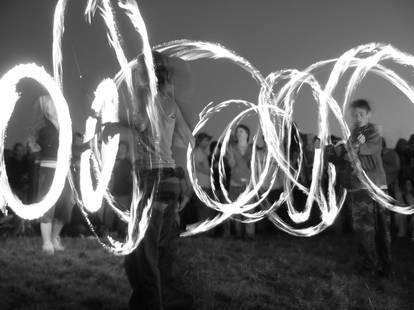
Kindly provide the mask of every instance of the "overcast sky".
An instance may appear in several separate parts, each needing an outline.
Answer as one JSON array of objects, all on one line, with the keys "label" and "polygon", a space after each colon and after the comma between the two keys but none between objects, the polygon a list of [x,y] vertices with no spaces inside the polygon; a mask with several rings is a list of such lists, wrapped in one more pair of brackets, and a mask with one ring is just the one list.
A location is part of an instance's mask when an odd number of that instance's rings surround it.
[{"label": "overcast sky", "polygon": [[[406,52],[414,54],[414,2],[410,0],[348,0],[344,1],[328,0],[293,0],[287,1],[265,0],[202,0],[144,0],[138,2],[149,33],[150,43],[154,45],[164,42],[179,39],[187,39],[217,42],[245,57],[265,75],[273,71],[290,68],[302,69],[317,61],[337,57],[352,47],[369,42],[380,42],[389,43]],[[109,48],[101,19],[97,15],[92,26],[87,25],[82,16],[85,0],[73,0],[69,2],[64,39],[64,92],[69,104],[74,128],[83,133],[88,103],[84,95],[92,90],[100,79],[114,75],[118,70],[113,52]],[[55,0],[2,0],[0,6],[0,75],[19,63],[34,62],[43,66],[51,75],[52,21]],[[256,101],[259,89],[247,74],[231,64],[215,61],[200,61],[191,65],[193,80],[193,92],[191,98],[190,122],[194,125],[201,110],[207,103],[235,98]],[[358,90],[356,96],[368,98],[374,105],[374,121],[382,126],[388,142],[393,145],[398,137],[408,137],[414,130],[413,122],[414,110],[411,103],[391,86],[377,78],[369,76]],[[21,140],[28,133],[31,103],[42,90],[31,83],[24,83],[21,88],[22,99],[16,109],[8,131],[8,145]],[[298,100],[295,115],[298,125],[305,132],[315,132],[317,117],[315,104],[306,88]],[[219,114],[205,129],[216,137],[234,115],[234,111],[229,110]],[[130,28],[124,26],[123,31],[130,59],[140,51],[140,40],[134,36]],[[401,71],[409,78],[410,83],[414,83],[414,75]],[[322,73],[321,79],[327,76]]]}]

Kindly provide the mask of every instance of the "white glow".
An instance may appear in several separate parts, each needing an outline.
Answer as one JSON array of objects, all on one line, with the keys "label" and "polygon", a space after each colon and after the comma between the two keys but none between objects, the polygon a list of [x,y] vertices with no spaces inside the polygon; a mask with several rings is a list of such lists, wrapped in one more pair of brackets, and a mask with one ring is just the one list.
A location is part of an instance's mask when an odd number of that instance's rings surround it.
[{"label": "white glow", "polygon": [[[72,129],[68,106],[58,86],[50,76],[40,67],[34,64],[28,64],[24,65],[18,65],[6,73],[0,80],[0,92],[2,100],[2,112],[0,118],[0,137],[1,141],[0,156],[0,179],[1,195],[4,200],[17,215],[26,219],[32,219],[39,218],[53,206],[59,197],[63,189],[69,168],[70,160],[72,137]],[[19,198],[15,196],[10,187],[5,169],[4,156],[4,142],[7,126],[17,101],[20,97],[16,90],[16,84],[23,78],[29,78],[37,81],[48,91],[56,107],[57,114],[59,125],[59,145],[57,155],[57,166],[51,187],[48,192],[41,201],[31,204],[23,204]]]},{"label": "white glow", "polygon": [[[253,103],[240,99],[231,99],[218,103],[209,103],[201,112],[193,134],[200,132],[216,113],[235,105],[244,108],[224,129],[218,140],[222,145],[219,154],[220,188],[215,188],[212,179],[213,197],[209,196],[198,184],[190,144],[187,153],[187,168],[195,193],[209,207],[220,212],[216,217],[190,226],[183,235],[188,236],[208,230],[221,223],[232,218],[246,222],[254,222],[267,217],[280,229],[297,236],[313,236],[332,224],[340,211],[346,195],[345,189],[337,195],[334,190],[336,175],[335,167],[324,159],[324,152],[330,133],[329,129],[328,114],[332,112],[341,129],[343,140],[349,140],[350,132],[344,118],[344,114],[356,89],[368,72],[374,73],[392,84],[414,104],[414,89],[408,82],[382,63],[387,60],[414,70],[414,57],[385,44],[367,44],[350,49],[338,58],[318,62],[301,71],[295,69],[272,72],[266,78],[244,58],[216,43],[185,40],[178,40],[158,45],[154,49],[170,57],[178,57],[186,61],[205,59],[230,62],[246,71],[258,85],[258,101]],[[40,217],[53,205],[62,191],[69,164],[71,137],[71,124],[67,105],[60,90],[62,86],[62,45],[65,11],[67,0],[59,0],[55,9],[53,29],[53,67],[55,82],[40,68],[34,65],[20,65],[6,73],[0,81],[0,92],[2,100],[2,112],[0,116],[0,209],[7,203],[19,216],[30,219]],[[15,86],[24,77],[35,79],[49,91],[57,107],[60,128],[59,137],[58,164],[51,189],[41,202],[25,206],[11,191],[5,171],[4,156],[5,132],[18,97]],[[119,243],[109,238],[110,246],[100,241],[108,250],[118,255],[127,254],[137,247],[145,233],[153,206],[153,196],[142,202],[144,194],[139,191],[137,176],[133,173],[134,192],[129,212],[121,212],[112,201],[107,189],[116,156],[119,138],[118,133],[100,148],[96,147],[81,154],[81,187],[82,199],[75,193],[87,219],[87,212],[96,212],[101,207],[103,198],[107,199],[113,209],[123,220],[128,222],[128,234],[125,243]],[[105,122],[118,122],[118,87],[125,81],[129,94],[127,112],[133,116],[137,113],[138,105],[132,80],[132,71],[137,65],[137,59],[130,61],[126,58],[121,42],[122,37],[116,24],[114,11],[109,0],[88,0],[85,12],[89,23],[98,9],[105,23],[108,39],[120,66],[120,71],[113,80],[108,79],[101,82],[96,91],[92,109]],[[224,157],[228,148],[232,130],[246,117],[252,115],[258,116],[260,126],[254,136],[253,143],[255,147],[259,135],[263,134],[267,146],[266,155],[253,153],[250,180],[245,191],[232,202],[224,186]],[[291,162],[290,146],[292,136],[297,136],[297,129],[293,121],[293,113],[297,96],[304,85],[311,88],[319,112],[318,134],[321,147],[315,150],[311,185],[307,187],[301,183],[299,178],[303,160],[303,147],[299,140],[299,156],[295,162]],[[142,42],[142,51],[149,82],[149,99],[145,106],[151,127],[157,139],[159,118],[155,98],[157,94],[156,79],[151,49],[146,27],[136,2],[132,0],[117,1],[122,11],[126,14]],[[414,206],[401,207],[370,180],[362,169],[357,156],[349,150],[359,172],[358,177],[374,199],[388,209],[405,214],[414,214]],[[309,219],[312,208],[318,207],[321,213],[321,221],[316,225],[302,229],[296,229],[279,218],[275,211],[285,204],[292,222],[303,223]],[[269,203],[266,199],[279,173],[284,176],[284,192],[276,202]],[[339,82],[347,70],[353,70],[344,93],[343,101],[340,105],[333,96]],[[97,146],[97,118],[89,117],[86,124],[85,141],[93,140]],[[308,196],[303,211],[296,210],[292,192],[296,189]],[[333,67],[326,85],[320,85],[315,73],[327,66]],[[328,173],[327,188],[323,190],[321,182],[325,168]],[[97,187],[93,190],[90,162],[92,160]],[[224,193],[225,203],[217,199],[219,190]],[[139,205],[145,205],[144,211],[137,210]],[[156,183],[153,192],[158,188]]]},{"label": "white glow", "polygon": [[[108,142],[102,142],[102,171],[95,171],[97,181],[97,185],[95,191],[93,188],[90,163],[90,159],[95,159],[92,155],[91,149],[86,150],[81,154],[80,167],[80,186],[83,204],[89,212],[95,212],[101,208],[102,201],[110,180],[118,149],[119,139],[119,133],[113,137],[109,138]],[[116,123],[118,120],[118,91],[113,81],[108,78],[99,84],[95,93],[95,97],[91,109],[98,115],[100,115],[103,123]],[[93,139],[96,131],[97,121],[96,117],[88,117],[86,124],[86,129],[84,139],[88,141]]]}]

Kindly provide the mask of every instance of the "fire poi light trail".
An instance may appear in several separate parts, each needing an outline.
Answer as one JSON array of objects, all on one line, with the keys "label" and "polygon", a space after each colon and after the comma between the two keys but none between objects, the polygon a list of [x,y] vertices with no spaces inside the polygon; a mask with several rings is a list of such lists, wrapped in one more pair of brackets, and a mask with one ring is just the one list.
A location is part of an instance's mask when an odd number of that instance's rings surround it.
[{"label": "fire poi light trail", "polygon": [[[220,189],[216,188],[211,176],[213,195],[209,195],[199,186],[192,157],[192,144],[187,147],[187,169],[195,193],[207,206],[220,212],[215,218],[189,226],[182,236],[188,236],[208,230],[229,219],[245,222],[255,222],[267,217],[279,228],[295,236],[313,236],[332,224],[340,211],[346,196],[346,190],[335,191],[336,174],[335,165],[326,162],[324,151],[329,142],[329,130],[328,113],[332,112],[341,127],[342,138],[345,142],[350,136],[350,131],[344,119],[346,109],[355,90],[368,72],[374,73],[391,83],[414,103],[414,88],[394,71],[383,65],[384,60],[414,69],[414,57],[400,51],[389,45],[371,43],[359,46],[348,51],[338,58],[316,63],[303,70],[284,70],[270,73],[266,78],[244,58],[216,43],[185,40],[178,40],[155,46],[154,50],[161,52],[169,57],[189,62],[201,59],[210,59],[218,61],[229,61],[245,70],[256,82],[259,89],[257,103],[234,99],[208,104],[201,113],[192,135],[196,135],[215,114],[233,105],[245,108],[224,129],[218,140],[222,144],[219,153]],[[0,90],[3,112],[0,117],[0,202],[3,210],[7,204],[18,216],[27,219],[38,218],[54,205],[60,194],[69,171],[71,139],[71,123],[68,107],[62,92],[63,79],[62,54],[62,44],[67,0],[59,0],[55,8],[53,32],[53,62],[54,80],[39,66],[32,64],[18,65],[5,74],[0,81]],[[125,242],[117,242],[109,237],[109,245],[99,240],[103,246],[115,254],[124,255],[133,251],[144,236],[152,209],[152,195],[144,201],[138,187],[137,176],[134,170],[133,177],[134,190],[129,212],[120,211],[107,190],[118,147],[119,133],[97,148],[97,127],[99,117],[102,124],[116,122],[119,100],[118,90],[124,82],[127,87],[128,99],[126,108],[130,124],[135,124],[139,104],[131,73],[138,66],[137,59],[128,61],[122,47],[122,38],[115,21],[111,0],[88,0],[85,11],[86,18],[91,23],[95,13],[99,11],[105,23],[109,43],[113,50],[120,66],[120,72],[111,79],[104,79],[97,88],[91,109],[95,114],[89,117],[86,124],[85,141],[93,141],[94,146],[83,152],[81,161],[80,184],[81,196],[71,182],[75,196],[88,222],[88,213],[99,210],[105,198],[118,216],[128,224],[128,232]],[[7,126],[19,96],[15,86],[25,76],[37,80],[51,95],[58,111],[59,135],[58,163],[50,190],[38,203],[25,205],[12,193],[6,173],[4,158],[4,143]],[[228,148],[232,130],[248,115],[257,115],[260,126],[253,139],[253,150],[255,150],[259,135],[263,135],[267,151],[263,154],[254,151],[252,156],[250,181],[245,190],[235,201],[231,200],[224,186],[224,157]],[[298,132],[293,122],[293,112],[297,96],[304,85],[311,87],[319,113],[318,135],[321,146],[315,149],[311,185],[307,187],[300,183],[299,178],[303,157],[302,146]],[[155,138],[162,134],[158,129],[157,87],[151,48],[143,18],[135,0],[115,1],[130,20],[143,44],[144,61],[149,83],[149,98],[144,106]],[[346,146],[358,173],[358,177],[365,188],[369,189],[371,196],[386,208],[404,214],[414,214],[414,206],[400,206],[369,179],[363,170],[356,154]],[[321,213],[320,222],[316,225],[301,229],[295,228],[281,219],[275,211],[285,204],[289,216],[294,223],[302,223],[309,219],[312,207],[318,207]],[[266,199],[279,173],[284,176],[284,191],[277,201],[270,203]],[[341,105],[336,101],[333,94],[344,73],[352,68],[353,72],[348,82]],[[307,195],[305,207],[301,212],[295,208],[292,192],[295,187]],[[315,76],[317,71],[327,66],[333,66],[327,82],[322,87]],[[299,147],[299,158],[292,163],[290,153],[292,137],[296,137]],[[327,186],[323,187],[321,182],[325,168],[328,173]],[[224,193],[225,203],[219,201],[217,193],[218,189]],[[92,177],[97,180],[96,189],[92,185]],[[90,161],[92,159],[94,176],[91,175]],[[138,205],[146,206],[138,211]],[[155,184],[153,194],[158,190]]]}]

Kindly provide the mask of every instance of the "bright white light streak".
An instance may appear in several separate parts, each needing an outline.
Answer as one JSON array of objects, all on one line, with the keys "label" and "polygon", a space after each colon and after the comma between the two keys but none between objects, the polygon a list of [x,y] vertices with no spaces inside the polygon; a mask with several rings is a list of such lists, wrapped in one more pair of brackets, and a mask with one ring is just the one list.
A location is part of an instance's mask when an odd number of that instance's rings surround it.
[{"label": "bright white light streak", "polygon": [[[389,45],[377,44],[362,45],[348,51],[338,58],[316,63],[303,70],[284,70],[271,73],[266,79],[248,61],[220,45],[214,43],[184,40],[179,40],[159,45],[155,49],[170,57],[179,57],[187,62],[206,58],[215,60],[224,59],[239,66],[251,75],[260,88],[257,105],[241,100],[230,99],[217,104],[209,103],[200,114],[200,120],[193,133],[198,133],[214,114],[231,105],[240,105],[246,108],[225,128],[218,141],[222,143],[219,157],[220,189],[224,194],[226,203],[218,202],[217,192],[211,198],[198,185],[191,156],[192,149],[189,145],[187,167],[196,193],[208,206],[220,212],[215,218],[191,226],[183,235],[190,235],[207,230],[235,215],[239,221],[252,222],[268,216],[276,226],[291,234],[301,236],[311,236],[331,225],[340,210],[347,193],[344,189],[337,198],[334,188],[336,176],[335,168],[331,163],[325,164],[324,151],[328,141],[329,132],[328,113],[332,111],[341,128],[343,140],[348,140],[350,131],[344,119],[344,114],[356,88],[369,71],[388,81],[414,102],[414,88],[397,74],[380,63],[385,60],[391,60],[398,64],[414,69],[414,57],[399,51]],[[68,112],[59,108],[60,104],[66,105],[62,94],[56,90],[62,87],[62,60],[61,45],[64,29],[64,17],[67,0],[58,0],[54,17],[53,67],[55,79],[58,85],[51,83],[48,89],[57,106],[60,128],[59,162],[51,190],[40,203],[30,206],[30,212],[11,192],[8,182],[3,159],[5,131],[15,104],[19,97],[15,90],[15,85],[27,72],[17,76],[13,82],[8,81],[14,69],[2,78],[0,92],[5,100],[4,112],[1,116],[1,147],[0,178],[2,189],[0,199],[11,206],[17,214],[27,218],[39,217],[50,207],[59,194],[56,189],[63,189],[64,179],[63,172],[67,172],[68,161],[63,164],[62,158],[70,153],[70,148],[65,148],[71,134],[63,140],[63,133],[71,126],[69,118],[65,120],[63,115]],[[251,165],[251,177],[245,191],[234,201],[230,200],[224,186],[224,167],[223,160],[227,150],[232,129],[244,118],[251,113],[256,113],[267,147],[266,154],[261,156],[254,153]],[[299,175],[302,168],[303,154],[300,138],[293,120],[293,114],[296,98],[303,85],[308,85],[312,90],[319,112],[318,135],[321,141],[320,149],[315,150],[312,175],[312,182],[308,188],[299,182]],[[83,174],[81,178],[85,208],[90,211],[98,210],[104,196],[111,197],[106,192],[116,153],[118,135],[100,148],[94,147],[94,154],[89,150],[83,154]],[[114,78],[118,87],[122,81],[126,82],[132,103],[129,108],[135,112],[137,108],[131,76],[131,71],[136,64],[136,59],[128,64],[121,45],[121,38],[109,0],[88,0],[85,13],[89,21],[99,7],[106,24],[109,42],[114,50],[122,71]],[[156,82],[151,49],[145,24],[136,2],[131,0],[117,1],[142,39],[145,65],[148,73],[150,99],[146,106],[151,125],[157,135],[158,114],[154,99],[157,93]],[[121,245],[110,239],[112,246],[108,247],[114,254],[126,254],[138,245],[146,229],[151,211],[152,197],[146,201],[144,211],[138,211],[138,205],[142,205],[143,196],[139,191],[136,177],[133,178],[134,191],[130,214],[121,217],[129,220],[127,242]],[[106,80],[98,87],[93,109],[104,118],[110,121],[116,121],[116,113],[104,114],[116,106],[118,98],[116,88],[111,80]],[[406,214],[414,214],[414,206],[401,207],[370,180],[362,169],[357,156],[348,150],[353,158],[362,183],[370,192],[373,198],[391,210]],[[290,218],[297,223],[306,221],[309,217],[311,208],[317,206],[321,212],[321,223],[304,229],[297,229],[283,222],[274,211],[286,202]],[[284,175],[285,181],[285,191],[276,202],[266,202],[266,198],[279,172]],[[346,71],[355,68],[346,88],[342,108],[333,97],[334,90]],[[308,196],[304,211],[295,210],[292,193],[295,187]],[[325,87],[320,86],[315,76],[319,70],[328,65],[334,65]],[[299,139],[299,156],[295,163],[291,163],[290,148],[292,135]],[[96,119],[89,118],[86,125],[86,139],[94,138],[96,143],[95,131]],[[93,190],[91,176],[89,172],[90,156],[93,161],[98,183],[97,189]],[[327,188],[323,189],[322,180],[324,169],[328,170]],[[252,143],[256,145],[257,133]],[[106,91],[100,88],[107,84]],[[256,158],[265,161],[259,163]],[[254,209],[260,205],[261,210]]]},{"label": "bright white light streak", "polygon": [[[50,209],[56,202],[62,192],[69,169],[71,152],[72,134],[71,120],[67,103],[60,89],[51,76],[46,73],[44,69],[34,64],[23,64],[15,67],[6,73],[0,80],[0,92],[2,100],[2,112],[0,115],[0,160],[0,185],[1,191],[0,195],[15,213],[22,218],[32,220],[40,217]],[[57,153],[57,165],[51,186],[47,194],[39,202],[31,204],[23,204],[19,198],[14,194],[10,187],[5,169],[4,154],[4,142],[7,126],[17,101],[20,97],[16,90],[17,83],[24,78],[29,78],[35,80],[47,90],[55,104],[59,126],[59,145]]]},{"label": "bright white light streak", "polygon": [[[100,209],[102,202],[110,180],[118,149],[119,139],[119,133],[114,136],[109,138],[107,142],[103,141],[101,150],[102,156],[102,171],[94,171],[97,178],[97,185],[95,190],[93,189],[92,178],[90,174],[90,159],[93,159],[91,149],[86,150],[81,154],[80,167],[80,186],[83,204],[89,212],[95,212]],[[92,104],[91,108],[96,115],[100,115],[103,123],[116,123],[118,120],[118,92],[115,83],[110,79],[106,79],[99,84],[95,93],[95,98]],[[90,116],[86,121],[85,141],[89,141],[93,139],[95,135],[97,123],[97,117]]]},{"label": "bright white light streak", "polygon": [[62,76],[63,72],[62,63],[63,56],[62,55],[62,39],[64,31],[65,12],[66,8],[67,0],[59,0],[55,8],[53,24],[53,38],[52,49],[53,65],[54,79],[58,84],[61,90],[63,89],[62,80]]},{"label": "bright white light streak", "polygon": [[[155,72],[153,55],[145,23],[139,10],[137,2],[134,0],[119,0],[118,3],[119,7],[124,10],[125,13],[129,18],[135,30],[142,40],[142,53],[144,57],[144,62],[146,70],[146,74],[148,77],[149,89],[148,100],[145,107],[150,121],[150,125],[155,139],[158,140],[161,134],[159,126],[161,119],[159,115],[159,108],[155,99],[157,95],[157,78]],[[138,113],[138,106],[134,104],[132,105],[133,117]]]}]

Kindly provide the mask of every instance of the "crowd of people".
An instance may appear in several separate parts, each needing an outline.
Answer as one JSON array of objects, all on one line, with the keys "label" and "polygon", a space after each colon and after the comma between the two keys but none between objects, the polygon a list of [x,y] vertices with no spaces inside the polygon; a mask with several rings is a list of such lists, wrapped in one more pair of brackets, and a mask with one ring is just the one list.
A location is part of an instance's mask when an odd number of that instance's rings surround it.
[{"label": "crowd of people", "polygon": [[[120,122],[105,125],[102,135],[103,140],[123,130],[133,130],[137,141],[132,152],[130,142],[121,141],[109,188],[118,206],[123,211],[127,210],[131,202],[133,170],[137,171],[138,185],[144,194],[144,199],[150,195],[154,183],[158,182],[159,186],[154,198],[153,211],[147,232],[139,247],[125,258],[125,269],[133,291],[130,303],[131,307],[138,306],[142,309],[161,309],[169,302],[165,292],[173,289],[169,285],[173,252],[170,246],[172,241],[186,225],[213,217],[216,211],[205,206],[191,189],[186,171],[176,166],[172,150],[175,143],[185,146],[195,142],[193,155],[198,183],[207,194],[212,194],[212,178],[218,200],[225,202],[224,193],[220,191],[219,158],[220,144],[210,135],[204,132],[197,134],[194,140],[177,103],[174,99],[173,74],[166,58],[159,53],[154,53],[154,58],[159,92],[156,99],[160,122],[156,129],[149,125],[148,114],[135,115],[140,124],[131,129],[130,124]],[[354,124],[350,140],[345,142],[355,151],[365,172],[376,185],[386,190],[402,204],[414,204],[414,134],[408,141],[400,138],[395,149],[387,148],[376,126],[370,123],[371,108],[366,100],[355,100],[350,109]],[[396,213],[390,223],[390,213],[371,198],[367,189],[362,187],[355,178],[350,180],[338,173],[341,184],[349,190],[349,196],[339,221],[345,230],[354,229],[360,249],[360,268],[387,275],[391,272],[390,233],[394,231],[397,239],[411,234],[414,242],[414,218]],[[23,202],[30,203],[41,199],[50,186],[56,166],[59,126],[50,96],[41,96],[37,103],[43,114],[42,123],[26,143],[16,143],[12,149],[4,152],[7,172],[12,189]],[[259,160],[264,158],[267,151],[265,141],[254,148],[249,127],[240,123],[236,128],[223,160],[225,176],[224,185],[230,199],[234,200],[246,189],[251,177],[251,162],[255,151]],[[73,208],[75,201],[67,181],[58,202],[37,222],[43,242],[42,249],[47,254],[65,250],[59,238],[64,224],[68,234],[87,235],[89,230],[78,208]],[[237,217],[206,233],[211,236],[219,236],[252,239],[259,233],[270,233],[278,230],[266,220],[256,223],[242,223]],[[105,204],[92,219],[96,229],[101,235],[114,234],[121,238],[125,236],[126,224],[120,220],[109,206]],[[303,164],[299,174],[299,182],[308,186],[312,179],[312,168],[315,149],[318,145],[318,139],[314,134],[297,134],[303,144]],[[78,182],[80,154],[89,144],[84,142],[81,133],[73,133],[73,141],[71,170],[75,178],[75,187],[79,186]],[[337,165],[339,171],[351,167],[352,157],[334,143],[337,139],[331,137],[332,147],[327,158]],[[143,98],[150,98],[142,65],[134,74],[135,83]],[[283,174],[279,172],[268,198],[273,202],[283,191]],[[25,233],[28,227],[33,231],[35,224],[14,217],[13,234]],[[299,151],[293,145],[291,152],[291,162],[295,164]],[[181,300],[182,304],[191,304],[190,298],[184,294]],[[295,192],[297,204],[300,209],[301,195]],[[288,221],[282,207],[279,214]],[[136,162],[132,161],[132,153],[136,155]],[[177,297],[175,290],[172,294]]]},{"label": "crowd of people", "polygon": [[[33,202],[39,194],[38,183],[34,178],[42,178],[39,174],[39,169],[46,164],[41,164],[40,156],[46,152],[40,152],[41,145],[34,144],[30,137],[25,143],[15,143],[12,149],[5,149],[5,162],[10,185],[17,196],[25,203]],[[386,178],[387,188],[390,195],[403,205],[411,205],[414,201],[414,134],[408,140],[400,138],[394,149],[388,148],[383,137],[381,156]],[[230,199],[235,200],[248,183],[250,176],[250,163],[252,155],[252,141],[250,141],[250,129],[246,125],[240,124],[236,129],[224,160],[225,173],[224,184]],[[212,193],[210,178],[213,171],[213,179],[220,201],[225,201],[220,189],[219,170],[220,145],[207,133],[203,132],[196,135],[193,156],[199,185],[208,193]],[[120,141],[117,157],[110,184],[110,191],[124,211],[129,208],[132,190],[132,160],[129,143],[125,141]],[[205,206],[199,199],[195,193],[188,190],[188,184],[184,184],[180,198],[183,203],[180,208],[179,221],[182,230],[186,225],[215,216],[215,211]],[[124,236],[124,229],[122,223],[116,216],[109,206],[105,205],[93,219],[98,232],[103,235],[114,232],[120,236]],[[309,185],[312,177],[312,166],[315,148],[318,138],[313,134],[299,133],[303,144],[303,164],[299,178],[302,184]],[[257,229],[261,232],[266,231],[260,224],[248,224],[244,225],[239,222],[225,222],[220,229],[210,232],[209,235],[237,236],[250,238],[254,236]],[[411,237],[414,243],[414,217],[401,214],[395,212],[391,220],[392,231],[396,238]],[[88,235],[88,228],[77,208],[70,209],[72,216],[66,214],[64,222],[68,224],[64,231],[70,235]],[[18,234],[25,233],[26,229],[33,230],[32,223],[25,222],[15,217],[12,228],[12,234]],[[351,230],[352,220],[349,209],[345,206],[340,220],[343,227],[344,232]],[[76,176],[79,172],[80,151],[74,148],[71,167]],[[74,146],[83,145],[83,136],[78,132],[74,132],[73,136]],[[283,189],[283,178],[278,173],[278,179],[275,183],[274,187],[279,194]],[[258,145],[256,151],[263,152],[265,144]],[[137,158],[135,168],[141,164]],[[339,140],[333,137],[333,141]]]}]

